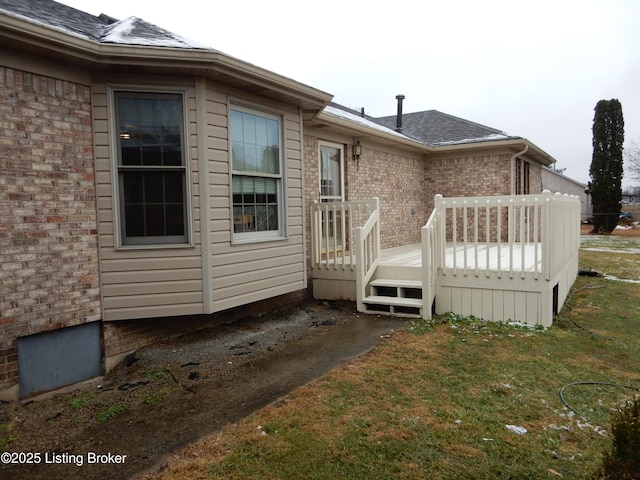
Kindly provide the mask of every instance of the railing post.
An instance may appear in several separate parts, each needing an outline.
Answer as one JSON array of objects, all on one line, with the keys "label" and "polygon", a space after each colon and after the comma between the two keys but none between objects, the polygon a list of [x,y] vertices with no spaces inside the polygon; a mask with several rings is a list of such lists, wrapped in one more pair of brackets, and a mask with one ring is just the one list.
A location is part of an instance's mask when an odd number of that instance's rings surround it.
[{"label": "railing post", "polygon": [[358,250],[357,255],[355,279],[356,281],[356,295],[357,311],[362,312],[364,309],[365,285],[363,285],[365,273],[365,255],[363,250],[361,253],[360,249],[363,245],[362,238],[362,227],[357,227],[355,230],[355,240]]},{"label": "railing post", "polygon": [[[379,219],[375,228],[375,258],[379,260],[381,253],[381,239],[380,222]],[[380,218],[379,209],[379,198],[374,196],[374,208],[376,212],[378,212]]]},{"label": "railing post", "polygon": [[552,231],[554,224],[553,219],[551,191],[547,190],[542,191],[544,201],[543,199],[541,226],[542,250],[542,262],[543,278],[546,280],[550,280],[551,276],[551,271],[552,261],[551,257],[553,249],[552,241],[553,237],[553,233]]},{"label": "railing post", "polygon": [[422,315],[422,319],[427,320],[431,320],[431,308],[434,296],[433,287],[433,282],[435,273],[432,258],[434,245],[432,243],[432,236],[434,232],[434,226],[429,223],[421,228],[422,268],[422,296],[423,300]]}]

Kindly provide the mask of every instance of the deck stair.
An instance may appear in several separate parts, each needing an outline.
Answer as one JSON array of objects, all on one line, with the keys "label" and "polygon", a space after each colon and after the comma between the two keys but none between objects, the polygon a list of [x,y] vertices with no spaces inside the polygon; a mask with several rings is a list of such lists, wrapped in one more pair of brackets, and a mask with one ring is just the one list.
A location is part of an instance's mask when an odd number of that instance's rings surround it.
[{"label": "deck stair", "polygon": [[373,313],[416,318],[421,318],[423,305],[422,296],[422,282],[419,280],[411,280],[387,278],[379,278],[369,282],[369,288],[370,294],[365,297],[363,301],[366,313]]}]

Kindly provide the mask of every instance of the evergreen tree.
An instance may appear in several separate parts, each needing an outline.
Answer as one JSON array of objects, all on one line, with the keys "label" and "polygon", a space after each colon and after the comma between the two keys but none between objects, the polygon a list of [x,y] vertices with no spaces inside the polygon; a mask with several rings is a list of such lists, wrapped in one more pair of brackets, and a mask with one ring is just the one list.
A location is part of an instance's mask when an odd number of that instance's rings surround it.
[{"label": "evergreen tree", "polygon": [[590,168],[591,186],[591,196],[594,218],[594,224],[593,233],[610,233],[617,224],[621,205],[623,166],[624,123],[621,104],[617,99],[599,101],[596,106],[593,127],[593,154]]}]

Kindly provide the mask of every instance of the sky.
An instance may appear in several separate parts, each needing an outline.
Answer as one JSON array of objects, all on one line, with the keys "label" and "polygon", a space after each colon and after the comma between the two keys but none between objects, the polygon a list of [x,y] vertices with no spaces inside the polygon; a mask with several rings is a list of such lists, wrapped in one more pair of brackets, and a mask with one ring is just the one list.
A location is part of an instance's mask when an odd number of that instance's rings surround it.
[{"label": "sky", "polygon": [[[640,2],[633,0],[451,0],[445,1],[423,0],[324,0],[312,3],[295,0],[174,1],[160,0],[58,0],[70,6],[95,15],[103,13],[121,20],[135,16],[232,56],[332,94],[336,102],[377,117],[396,114],[396,95],[405,94],[404,113],[434,109],[528,139],[557,160],[556,167],[575,180],[587,183],[591,161],[594,108],[599,100],[617,98],[622,104],[625,127],[625,144],[640,140]],[[639,185],[626,175],[622,186]]]}]

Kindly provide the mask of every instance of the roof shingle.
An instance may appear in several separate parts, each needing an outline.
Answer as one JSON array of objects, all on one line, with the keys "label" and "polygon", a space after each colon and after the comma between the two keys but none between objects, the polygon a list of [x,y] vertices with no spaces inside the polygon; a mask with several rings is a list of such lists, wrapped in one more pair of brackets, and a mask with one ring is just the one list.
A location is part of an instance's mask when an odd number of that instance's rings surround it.
[{"label": "roof shingle", "polygon": [[119,21],[105,15],[95,16],[51,0],[0,0],[0,12],[38,24],[97,43],[114,43],[126,45],[136,45],[175,48],[204,49],[213,50],[208,47],[182,37],[135,17]]},{"label": "roof shingle", "polygon": [[[511,136],[499,130],[434,110],[402,114],[402,133],[415,138],[429,145],[437,145],[471,143],[486,141],[520,138],[520,137]],[[397,116],[391,116],[375,118],[374,121],[391,129],[395,129]]]}]

